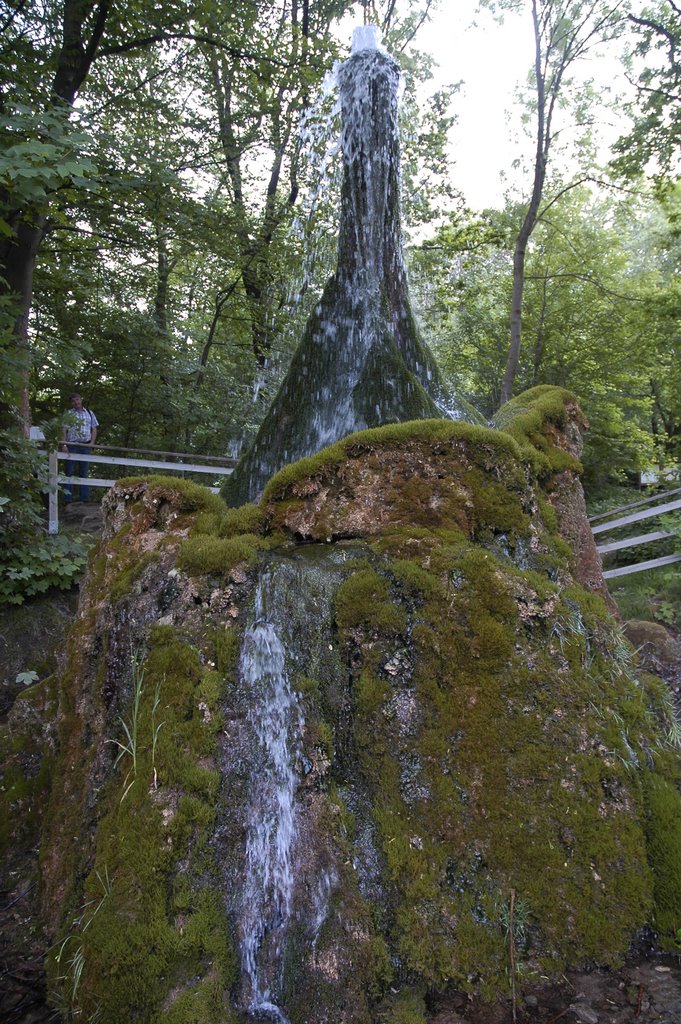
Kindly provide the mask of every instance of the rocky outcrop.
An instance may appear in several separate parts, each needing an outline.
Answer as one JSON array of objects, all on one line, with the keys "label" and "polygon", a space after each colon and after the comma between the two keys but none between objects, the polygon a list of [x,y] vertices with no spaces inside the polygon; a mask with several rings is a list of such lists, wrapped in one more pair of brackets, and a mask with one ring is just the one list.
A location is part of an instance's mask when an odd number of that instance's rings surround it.
[{"label": "rocky outcrop", "polygon": [[[648,926],[671,948],[681,922],[681,806],[674,712],[659,681],[637,673],[632,652],[603,600],[603,580],[564,539],[584,536],[578,479],[578,407],[567,392],[546,388],[523,396],[497,431],[439,420],[391,426],[358,434],[282,471],[270,482],[260,505],[230,509],[202,488],[161,479],[122,481],[107,497],[104,539],[92,563],[63,676],[51,685],[55,706],[49,786],[34,790],[45,809],[41,830],[41,923],[47,932],[50,998],[86,1018],[234,1022],[255,1016],[299,1024],[425,1022],[466,1003],[456,993],[508,999],[511,956],[526,996],[533,978],[560,978],[567,968],[617,965]],[[15,763],[14,788],[3,795],[11,811],[31,799],[31,781]],[[17,711],[15,743],[29,717]]]}]

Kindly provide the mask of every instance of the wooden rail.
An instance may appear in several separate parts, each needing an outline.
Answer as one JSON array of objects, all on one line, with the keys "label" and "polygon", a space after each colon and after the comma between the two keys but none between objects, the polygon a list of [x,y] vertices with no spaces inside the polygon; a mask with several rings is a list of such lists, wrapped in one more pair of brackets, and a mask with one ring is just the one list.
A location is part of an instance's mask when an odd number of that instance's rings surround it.
[{"label": "wooden rail", "polygon": [[[590,524],[599,523],[591,528],[594,535],[604,534],[616,529],[681,509],[681,499],[663,502],[663,499],[681,494],[681,487],[617,508],[590,518]],[[601,555],[617,551],[622,551],[661,540],[671,539],[677,535],[664,530],[659,530],[616,541],[610,541],[596,546]],[[681,552],[634,563],[618,568],[604,570],[603,575],[606,579],[627,575],[676,563],[681,561]],[[623,512],[627,514],[603,523],[599,521]],[[632,508],[639,510],[631,513]]]},{"label": "wooden rail", "polygon": [[[222,465],[207,465],[203,462],[193,461],[195,457],[190,455],[175,456],[171,459],[141,459],[124,456],[108,456],[91,453],[80,454],[57,451],[43,451],[47,455],[48,511],[48,533],[57,534],[59,528],[58,505],[58,496],[59,486],[64,484],[91,487],[99,487],[108,489],[114,485],[116,480],[97,477],[71,477],[59,472],[59,460],[64,460],[146,470],[161,470],[167,473],[189,473],[206,474],[215,477],[231,475],[234,466]],[[149,450],[148,454],[165,455],[170,453],[156,452]],[[216,485],[208,488],[215,493],[220,490]],[[221,458],[222,463],[227,463],[229,459]],[[130,451],[130,449],[117,449],[121,451]],[[184,459],[191,459],[190,463]]]}]

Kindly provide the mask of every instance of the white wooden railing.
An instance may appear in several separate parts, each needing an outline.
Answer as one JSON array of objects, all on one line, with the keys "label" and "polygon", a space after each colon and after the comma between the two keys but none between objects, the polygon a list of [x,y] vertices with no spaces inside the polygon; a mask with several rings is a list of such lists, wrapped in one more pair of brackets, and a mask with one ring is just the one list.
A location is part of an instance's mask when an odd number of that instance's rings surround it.
[{"label": "white wooden railing", "polygon": [[[592,517],[589,521],[594,535],[598,536],[638,522],[656,518],[666,513],[681,509],[681,487],[661,493]],[[616,551],[623,551],[661,540],[672,539],[676,534],[663,530],[656,530],[621,540],[607,541],[596,546],[601,555]],[[668,565],[681,561],[681,553],[675,553],[613,569],[607,569],[602,573],[605,578],[613,578]],[[671,498],[675,500],[662,500]]]},{"label": "white wooden railing", "polygon": [[[228,476],[233,472],[233,460],[226,457],[204,456],[197,457],[190,454],[170,453],[151,450],[116,448],[109,446],[96,446],[96,451],[113,451],[160,456],[157,458],[135,458],[124,455],[112,456],[92,453],[80,454],[41,449],[47,460],[46,481],[48,485],[48,532],[55,535],[59,529],[58,506],[58,493],[60,485],[95,487],[109,489],[117,481],[100,477],[70,477],[60,472],[59,461],[94,463],[105,466],[131,468],[131,475],[147,475],[149,471],[184,474],[188,473],[209,475],[213,478]],[[216,493],[220,488],[212,484],[209,489]]]}]

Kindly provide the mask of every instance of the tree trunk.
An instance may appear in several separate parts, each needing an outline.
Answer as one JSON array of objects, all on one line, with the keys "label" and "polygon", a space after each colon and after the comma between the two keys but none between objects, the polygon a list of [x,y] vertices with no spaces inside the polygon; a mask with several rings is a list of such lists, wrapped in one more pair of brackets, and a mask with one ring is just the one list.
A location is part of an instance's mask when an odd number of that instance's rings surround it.
[{"label": "tree trunk", "polygon": [[168,311],[169,281],[171,269],[171,261],[168,253],[167,238],[162,227],[157,224],[156,229],[157,252],[156,285],[154,300],[154,323],[159,349],[159,377],[163,399],[161,411],[163,427],[163,449],[172,449],[176,438],[176,425],[172,405],[172,384],[165,352],[168,344]]},{"label": "tree trunk", "polygon": [[27,437],[31,422],[29,398],[30,349],[28,331],[34,272],[38,248],[43,236],[45,217],[39,216],[31,223],[22,218],[18,222],[14,235],[3,247],[2,260],[4,282],[0,276],[0,296],[9,296],[15,300],[16,316],[14,321],[12,338],[13,360],[17,373],[17,407],[23,431]]},{"label": "tree trunk", "polygon": [[532,1],[532,11],[535,46],[535,69],[537,96],[537,124],[535,161],[532,194],[522,225],[516,239],[513,262],[513,283],[510,328],[510,342],[507,363],[501,387],[501,405],[508,401],[512,396],[520,356],[522,327],[522,312],[525,275],[525,261],[528,242],[536,224],[545,180],[550,142],[550,120],[551,104],[547,114],[547,99],[542,58],[541,34],[536,0]]},{"label": "tree trunk", "polygon": [[[38,250],[43,236],[46,219],[46,209],[29,206],[17,212],[14,218],[14,234],[2,248],[2,262],[0,266],[0,299],[8,297],[16,301],[17,313],[11,342],[15,361],[20,373],[20,383],[17,395],[17,403],[25,434],[30,428],[30,410],[28,388],[30,365],[30,354],[28,328],[33,289],[33,278]],[[95,4],[79,0],[66,0],[63,7],[62,44],[58,57],[47,108],[71,107],[97,53],[109,11],[109,0],[103,0]],[[93,25],[89,41],[83,40],[83,29],[92,16]]]},{"label": "tree trunk", "polygon": [[542,301],[534,348],[533,359],[533,386],[539,385],[539,373],[544,350],[545,336],[544,330],[547,310],[547,299],[548,275],[545,271],[542,284]]}]

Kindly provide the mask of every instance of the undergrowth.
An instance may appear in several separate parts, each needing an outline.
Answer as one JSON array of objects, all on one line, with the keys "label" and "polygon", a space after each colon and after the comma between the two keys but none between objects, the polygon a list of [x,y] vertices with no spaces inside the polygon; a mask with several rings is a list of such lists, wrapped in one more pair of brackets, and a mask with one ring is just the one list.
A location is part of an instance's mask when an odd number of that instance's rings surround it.
[{"label": "undergrowth", "polygon": [[87,562],[88,546],[85,536],[62,534],[53,537],[41,531],[4,551],[0,557],[0,606],[10,604],[21,604],[30,598],[54,588],[68,590],[77,582],[84,570]]}]

